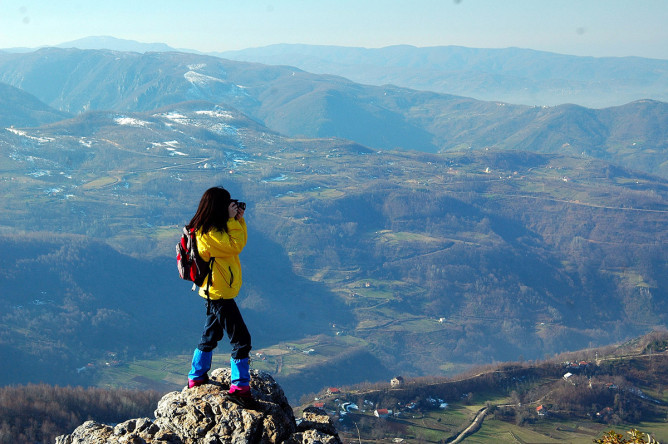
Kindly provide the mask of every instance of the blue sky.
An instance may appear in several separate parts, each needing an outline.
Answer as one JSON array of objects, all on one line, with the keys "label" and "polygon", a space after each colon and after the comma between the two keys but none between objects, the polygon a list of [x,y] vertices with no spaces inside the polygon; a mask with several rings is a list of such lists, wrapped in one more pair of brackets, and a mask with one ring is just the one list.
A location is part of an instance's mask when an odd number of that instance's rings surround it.
[{"label": "blue sky", "polygon": [[162,42],[176,48],[217,51],[263,46],[276,43],[300,43],[368,47],[380,47],[398,44],[421,46],[455,45],[484,48],[521,47],[577,55],[606,56],[636,56],[668,59],[668,0],[339,0],[154,0],[74,1],[64,0],[12,1],[0,0],[0,48],[53,45],[89,36],[106,35],[149,43]]}]

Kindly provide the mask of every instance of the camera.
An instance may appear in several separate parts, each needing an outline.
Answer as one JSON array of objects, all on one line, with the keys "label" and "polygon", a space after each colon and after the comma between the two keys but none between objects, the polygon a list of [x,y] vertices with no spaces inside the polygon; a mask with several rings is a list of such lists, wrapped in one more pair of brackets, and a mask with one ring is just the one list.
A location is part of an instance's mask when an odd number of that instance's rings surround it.
[{"label": "camera", "polygon": [[231,202],[234,202],[237,206],[238,209],[245,211],[246,207],[246,203],[238,200],[236,199],[231,199]]}]

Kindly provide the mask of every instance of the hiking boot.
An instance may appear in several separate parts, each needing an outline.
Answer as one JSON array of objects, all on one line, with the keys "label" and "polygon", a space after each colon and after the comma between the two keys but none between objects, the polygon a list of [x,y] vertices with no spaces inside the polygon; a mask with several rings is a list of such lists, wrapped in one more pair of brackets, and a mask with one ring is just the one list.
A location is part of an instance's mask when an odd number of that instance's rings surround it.
[{"label": "hiking boot", "polygon": [[230,401],[245,409],[254,410],[261,410],[261,406],[251,395],[249,387],[240,387],[241,390],[233,390],[233,385],[229,392],[224,395],[225,399]]},{"label": "hiking boot", "polygon": [[229,394],[235,396],[247,397],[251,397],[251,395],[250,386],[239,386],[232,384],[229,390]]},{"label": "hiking boot", "polygon": [[207,373],[206,373],[202,379],[193,380],[189,378],[188,381],[188,387],[191,388],[205,384],[209,382],[209,378]]}]

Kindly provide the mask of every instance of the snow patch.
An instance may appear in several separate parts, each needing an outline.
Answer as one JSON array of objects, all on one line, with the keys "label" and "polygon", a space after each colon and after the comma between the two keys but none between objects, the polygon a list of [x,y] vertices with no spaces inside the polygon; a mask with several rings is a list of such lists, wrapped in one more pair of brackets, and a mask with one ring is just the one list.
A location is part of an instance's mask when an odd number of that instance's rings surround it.
[{"label": "snow patch", "polygon": [[40,143],[44,143],[53,141],[55,140],[54,138],[44,137],[37,137],[28,135],[27,132],[13,128],[5,128],[6,130],[15,134],[19,136],[25,137],[29,139],[34,140]]},{"label": "snow patch", "polygon": [[173,141],[157,142],[152,142],[151,144],[155,147],[162,147],[164,146],[174,148],[180,143],[176,140],[171,140]]},{"label": "snow patch", "polygon": [[157,114],[156,116],[165,118],[173,121],[180,124],[187,125],[189,122],[188,118],[184,115],[176,112],[168,112],[170,113]]},{"label": "snow patch", "polygon": [[51,174],[52,173],[48,170],[37,170],[26,174],[28,175],[36,178],[46,176],[50,176]]},{"label": "snow patch", "polygon": [[[152,142],[151,145],[155,148],[164,148],[168,151],[170,151],[169,155],[172,156],[178,155],[181,156],[188,156],[188,154],[176,150],[178,144],[179,146],[179,141],[175,140],[170,141],[160,142]],[[146,148],[149,149],[151,148]]]},{"label": "snow patch", "polygon": [[188,72],[184,74],[184,78],[188,81],[194,85],[199,86],[207,86],[213,83],[224,83],[224,81],[220,79],[192,71],[188,71]]},{"label": "snow patch", "polygon": [[118,117],[113,120],[119,125],[124,125],[138,127],[144,127],[150,124],[149,123],[149,122],[134,118],[122,116],[123,117]]},{"label": "snow patch", "polygon": [[[154,116],[165,118],[182,125],[193,126],[201,128],[205,128],[216,133],[226,135],[238,136],[238,128],[221,122],[217,122],[210,124],[206,122],[188,117],[182,114],[175,112],[168,112],[170,113],[157,114]],[[194,112],[198,115],[224,119],[232,118],[232,114],[223,110],[214,110],[212,111],[203,110]]]},{"label": "snow patch", "polygon": [[188,155],[184,153],[179,151],[176,151],[176,149],[172,147],[167,147],[166,149],[169,151],[171,156],[178,155],[182,156],[186,156]]},{"label": "snow patch", "polygon": [[194,112],[199,115],[204,115],[215,118],[220,118],[229,119],[233,118],[233,114],[228,111],[220,110],[202,110]]}]

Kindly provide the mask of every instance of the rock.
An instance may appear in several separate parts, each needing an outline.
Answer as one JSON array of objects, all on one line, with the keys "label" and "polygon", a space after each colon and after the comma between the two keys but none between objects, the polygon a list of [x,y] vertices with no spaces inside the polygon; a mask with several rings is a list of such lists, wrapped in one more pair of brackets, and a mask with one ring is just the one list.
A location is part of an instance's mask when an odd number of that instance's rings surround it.
[{"label": "rock", "polygon": [[77,427],[73,433],[69,435],[57,437],[56,440],[56,444],[90,443],[94,442],[103,443],[113,434],[113,429],[109,426],[92,421],[86,421],[81,426]]},{"label": "rock", "polygon": [[305,432],[312,429],[327,435],[336,435],[337,433],[334,426],[326,412],[320,408],[312,407],[307,407],[303,412],[302,416],[303,418],[302,422],[297,426],[299,432]]},{"label": "rock", "polygon": [[216,369],[211,374],[209,383],[194,388],[168,393],[160,400],[154,413],[156,419],[142,418],[128,420],[113,427],[88,420],[69,434],[56,438],[56,444],[142,443],[205,444],[249,443],[266,444],[342,444],[334,426],[324,411],[308,407],[304,412],[302,421],[298,427],[292,410],[281,388],[268,373],[255,370],[251,371],[251,391],[257,402],[257,410],[245,409],[225,398],[230,382],[230,369]]}]

